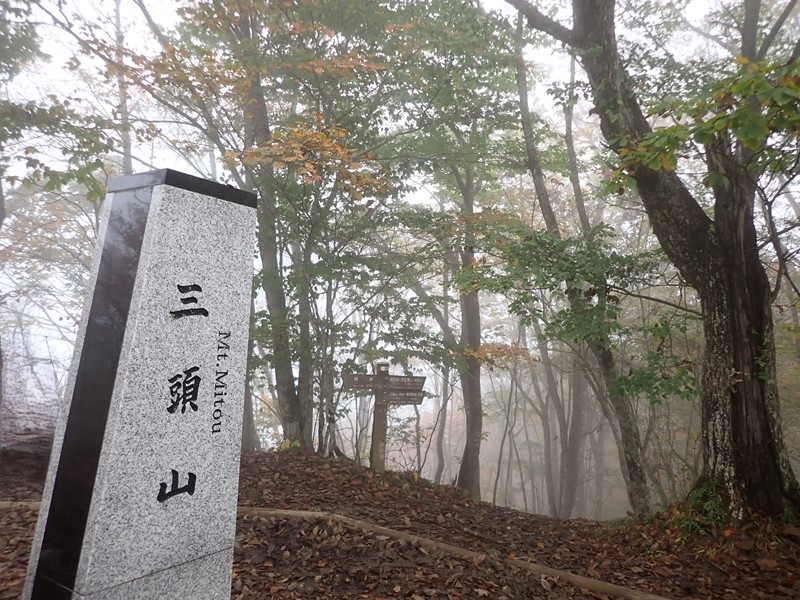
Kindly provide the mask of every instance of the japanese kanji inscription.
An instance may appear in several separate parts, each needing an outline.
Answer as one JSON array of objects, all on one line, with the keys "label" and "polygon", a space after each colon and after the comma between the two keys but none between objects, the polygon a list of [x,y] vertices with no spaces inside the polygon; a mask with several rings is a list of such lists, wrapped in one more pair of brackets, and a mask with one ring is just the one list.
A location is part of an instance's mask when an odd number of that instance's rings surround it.
[{"label": "japanese kanji inscription", "polygon": [[170,413],[174,413],[180,408],[180,413],[185,413],[188,404],[195,413],[198,410],[197,401],[201,379],[196,373],[199,371],[199,366],[193,366],[179,373],[168,379],[171,401],[166,410]]},{"label": "japanese kanji inscription", "polygon": [[230,187],[166,170],[112,180],[106,202],[97,254],[62,413],[58,424],[23,596],[24,600],[170,598],[229,599],[249,324],[256,196]]},{"label": "japanese kanji inscription", "polygon": [[[190,285],[177,285],[178,291],[183,295],[180,299],[181,305],[196,305],[200,303],[195,295],[187,295],[192,292],[202,292],[202,288],[195,283]],[[199,316],[208,317],[208,310],[199,306],[191,306],[190,308],[186,308],[169,312],[175,319],[192,316]]]}]

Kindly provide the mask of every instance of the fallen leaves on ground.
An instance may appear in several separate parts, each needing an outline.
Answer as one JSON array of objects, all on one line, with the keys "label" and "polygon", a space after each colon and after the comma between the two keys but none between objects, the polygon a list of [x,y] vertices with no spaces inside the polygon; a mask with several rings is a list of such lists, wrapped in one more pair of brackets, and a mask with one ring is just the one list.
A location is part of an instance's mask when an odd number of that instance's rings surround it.
[{"label": "fallen leaves on ground", "polygon": [[[601,598],[586,590],[566,584],[563,580],[514,568],[502,561],[509,558],[531,562],[631,588],[674,598],[800,598],[800,528],[773,523],[757,516],[738,528],[729,528],[701,539],[682,536],[675,525],[680,515],[668,511],[648,521],[607,524],[578,519],[560,520],[473,502],[458,489],[434,485],[409,474],[387,473],[380,476],[347,460],[325,458],[308,452],[274,452],[243,455],[238,504],[247,507],[329,512],[484,554],[484,559],[463,558],[326,519],[296,519],[245,513],[238,515],[232,598],[306,598],[401,598],[415,600],[472,598],[544,599]],[[19,598],[36,517],[35,510],[16,508],[0,512],[0,599]],[[41,494],[44,460],[9,453],[0,460],[0,500],[33,501]]]}]

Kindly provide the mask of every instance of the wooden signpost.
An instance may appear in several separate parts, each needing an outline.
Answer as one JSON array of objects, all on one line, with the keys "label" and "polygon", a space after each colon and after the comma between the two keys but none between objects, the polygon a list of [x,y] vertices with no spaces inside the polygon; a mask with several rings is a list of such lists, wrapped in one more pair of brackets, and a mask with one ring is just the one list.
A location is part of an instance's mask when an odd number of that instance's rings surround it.
[{"label": "wooden signpost", "polygon": [[372,440],[370,455],[370,466],[375,471],[381,473],[385,471],[385,453],[387,430],[387,406],[392,405],[420,405],[424,398],[423,389],[426,377],[422,376],[395,376],[389,375],[389,362],[380,362],[375,364],[375,374],[360,374],[342,373],[343,388],[369,391],[375,394],[375,405],[373,417]]}]

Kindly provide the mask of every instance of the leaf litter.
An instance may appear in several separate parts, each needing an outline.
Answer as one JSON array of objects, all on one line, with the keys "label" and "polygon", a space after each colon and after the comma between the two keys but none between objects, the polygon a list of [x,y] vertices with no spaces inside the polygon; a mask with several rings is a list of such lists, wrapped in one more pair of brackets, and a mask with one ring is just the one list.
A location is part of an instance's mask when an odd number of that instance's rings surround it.
[{"label": "leaf litter", "polygon": [[[380,476],[348,460],[326,458],[306,451],[250,453],[242,456],[231,599],[270,598],[280,599],[397,598],[416,600],[475,598],[549,600],[614,597],[567,583],[563,578],[516,567],[520,560],[671,598],[800,598],[800,529],[753,515],[749,522],[701,537],[685,537],[679,532],[680,510],[678,505],[648,520],[606,524],[583,519],[554,519],[472,501],[458,488],[435,485],[412,474],[388,472]],[[0,458],[0,500],[24,503],[0,511],[0,600],[20,597],[37,514],[36,507],[23,504],[40,500],[47,458],[6,451]],[[320,511],[351,520],[342,522],[311,513],[299,518],[272,514],[268,511]],[[472,559],[413,541],[414,537],[476,553]],[[368,527],[386,528],[413,540],[399,539],[394,534],[376,533]]]}]

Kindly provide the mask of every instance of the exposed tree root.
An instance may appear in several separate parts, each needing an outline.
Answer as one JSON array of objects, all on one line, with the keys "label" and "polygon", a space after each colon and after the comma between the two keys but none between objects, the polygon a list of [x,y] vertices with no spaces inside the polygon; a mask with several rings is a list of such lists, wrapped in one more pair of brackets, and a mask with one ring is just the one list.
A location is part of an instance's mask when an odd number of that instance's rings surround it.
[{"label": "exposed tree root", "polygon": [[[417,544],[423,548],[436,550],[471,560],[493,558],[504,563],[527,571],[558,578],[577,586],[599,594],[609,595],[628,600],[670,600],[665,597],[633,589],[518,559],[495,557],[419,536],[414,534],[395,530],[357,519],[324,511],[303,511],[239,506],[238,514],[287,519],[320,520],[340,523],[377,534]],[[26,509],[31,510],[38,510],[41,502],[0,501],[0,510]]]},{"label": "exposed tree root", "polygon": [[302,511],[239,506],[238,510],[239,514],[291,519],[321,520],[337,522],[377,534],[415,543],[424,548],[435,550],[470,559],[494,558],[508,565],[532,572],[559,578],[572,584],[599,594],[609,595],[628,600],[669,600],[662,596],[635,590],[606,582],[518,559],[492,557],[484,553],[472,551],[456,546],[422,537],[409,533],[395,530],[357,519],[323,511]]},{"label": "exposed tree root", "polygon": [[0,501],[0,510],[26,509],[30,510],[34,510],[38,511],[40,507],[40,501]]}]

